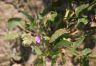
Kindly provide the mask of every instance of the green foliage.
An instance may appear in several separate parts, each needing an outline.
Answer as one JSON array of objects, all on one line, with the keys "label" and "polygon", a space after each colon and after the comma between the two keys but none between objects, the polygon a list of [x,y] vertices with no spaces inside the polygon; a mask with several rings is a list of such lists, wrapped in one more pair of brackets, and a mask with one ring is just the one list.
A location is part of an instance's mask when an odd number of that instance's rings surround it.
[{"label": "green foliage", "polygon": [[52,11],[50,12],[43,17],[43,21],[45,26],[49,23],[47,22],[51,22],[49,21],[54,22],[56,17],[57,17],[57,12]]},{"label": "green foliage", "polygon": [[29,34],[24,33],[24,35],[23,33],[21,37],[23,41],[24,42],[22,42],[24,46],[29,46],[33,43],[31,42],[35,43],[34,39],[35,41],[34,37]]},{"label": "green foliage", "polygon": [[87,7],[88,9],[89,4],[83,4],[79,6],[75,9],[76,15],[78,17],[79,17],[81,12],[84,11]]},{"label": "green foliage", "polygon": [[87,48],[83,50],[82,53],[83,56],[86,56],[91,53],[91,50]]},{"label": "green foliage", "polygon": [[3,38],[5,40],[10,40],[10,41],[14,40],[19,37],[21,33],[19,32],[15,33],[17,32],[13,32],[11,31],[7,33]]},{"label": "green foliage", "polygon": [[[37,66],[39,66],[39,63],[42,66],[44,66],[44,64],[46,60],[43,59],[47,59],[45,58],[50,57],[51,62],[51,66],[54,66],[57,60],[59,54],[64,54],[65,56],[68,52],[66,51],[70,51],[70,56],[78,58],[80,60],[80,64],[84,66],[88,61],[88,57],[91,52],[91,49],[83,47],[82,50],[80,47],[81,45],[85,46],[83,44],[88,42],[85,42],[86,39],[87,41],[86,36],[92,36],[90,35],[88,35],[87,32],[93,31],[89,29],[94,28],[90,26],[91,21],[94,22],[95,22],[94,19],[96,19],[96,17],[92,18],[90,18],[91,12],[89,15],[89,11],[94,11],[95,1],[91,3],[85,3],[85,1],[82,3],[81,1],[77,1],[79,2],[79,6],[75,1],[70,0],[66,1],[68,2],[64,1],[65,6],[64,4],[63,12],[61,7],[61,11],[59,9],[60,6],[59,6],[54,3],[60,3],[61,5],[61,1],[57,0],[56,2],[52,1],[52,5],[54,5],[55,6],[51,7],[55,9],[50,9],[45,15],[45,12],[42,16],[42,14],[38,14],[35,19],[35,16],[34,18],[30,15],[25,12],[20,12],[26,16],[26,19],[16,18],[12,18],[8,20],[8,25],[9,29],[15,29],[13,28],[19,27],[21,30],[21,32],[10,32],[10,30],[9,31],[5,36],[4,38],[7,40],[14,40],[20,38],[22,39],[21,44],[26,47],[32,47],[33,52],[35,52],[38,57],[39,58],[37,62],[38,62]],[[38,35],[40,36],[39,39],[41,40],[40,43],[36,43],[36,39],[34,38]],[[96,34],[95,32],[93,36],[94,40],[96,39],[95,34]],[[83,29],[79,29],[78,27],[79,25]],[[64,49],[62,53],[62,48]],[[80,25],[81,23],[84,25]],[[61,25],[63,25],[62,28],[61,27]],[[71,26],[68,25],[71,24]],[[61,55],[62,57],[64,56],[62,55]],[[59,24],[60,26],[58,26]],[[78,50],[79,48],[80,50]],[[61,12],[62,11],[62,14]],[[93,17],[93,14],[92,15]],[[54,28],[55,27],[57,28]]]},{"label": "green foliage", "polygon": [[41,49],[37,46],[35,46],[34,49],[35,49],[35,53],[38,55],[41,55],[42,53]]},{"label": "green foliage", "polygon": [[93,9],[91,8],[94,8],[96,5],[96,1],[94,0],[92,3],[92,5],[91,3],[87,10],[89,11]]},{"label": "green foliage", "polygon": [[48,19],[49,20],[53,22],[55,19],[57,15],[57,12],[51,12],[47,15]]},{"label": "green foliage", "polygon": [[50,39],[50,43],[53,42],[62,35],[67,33],[69,32],[64,29],[59,29],[55,31],[53,35],[52,35]]},{"label": "green foliage", "polygon": [[12,18],[8,20],[8,28],[11,29],[12,29],[18,26],[21,27],[22,27],[23,24],[21,18]]},{"label": "green foliage", "polygon": [[72,55],[77,56],[78,54],[76,48],[73,48],[69,49]]},{"label": "green foliage", "polygon": [[31,21],[29,22],[33,22],[34,20],[34,18],[32,16],[25,12],[21,12]]},{"label": "green foliage", "polygon": [[55,49],[64,47],[68,47],[72,45],[72,42],[70,42],[66,40],[61,40],[61,41],[57,43],[54,47]]},{"label": "green foliage", "polygon": [[83,36],[78,39],[80,40],[78,40],[74,42],[73,41],[73,46],[74,48],[80,46],[84,40],[86,38]]},{"label": "green foliage", "polygon": [[81,18],[78,19],[78,23],[83,23],[85,26],[88,22],[87,18],[83,18],[85,17]]}]

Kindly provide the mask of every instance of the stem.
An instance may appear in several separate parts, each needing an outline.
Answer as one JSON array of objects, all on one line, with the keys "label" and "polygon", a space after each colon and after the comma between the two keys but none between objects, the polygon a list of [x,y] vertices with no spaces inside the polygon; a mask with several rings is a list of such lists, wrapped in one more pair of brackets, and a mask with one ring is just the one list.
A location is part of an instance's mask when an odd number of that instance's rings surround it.
[{"label": "stem", "polygon": [[66,20],[70,11],[69,9],[66,9],[66,14],[65,12],[64,20]]}]

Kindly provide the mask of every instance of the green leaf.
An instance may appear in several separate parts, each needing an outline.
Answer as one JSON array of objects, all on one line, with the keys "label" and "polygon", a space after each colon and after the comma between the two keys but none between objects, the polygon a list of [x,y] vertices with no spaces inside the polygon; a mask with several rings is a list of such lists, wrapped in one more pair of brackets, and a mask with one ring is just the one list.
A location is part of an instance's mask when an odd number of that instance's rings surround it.
[{"label": "green leaf", "polygon": [[88,11],[92,10],[93,7],[96,6],[96,3],[92,5],[87,9]]},{"label": "green leaf", "polygon": [[14,32],[10,31],[3,37],[5,41],[6,40],[14,40],[19,37],[21,33],[19,32]]},{"label": "green leaf", "polygon": [[33,22],[34,20],[34,18],[32,16],[25,12],[21,12],[31,21],[29,22]]},{"label": "green leaf", "polygon": [[30,31],[31,30],[35,28],[36,26],[36,22],[34,21],[30,23],[29,26]]},{"label": "green leaf", "polygon": [[78,20],[78,24],[81,23],[83,23],[85,26],[88,22],[87,18],[79,18]]},{"label": "green leaf", "polygon": [[30,46],[32,42],[35,43],[35,40],[33,36],[30,35],[32,34],[28,34],[24,33],[24,35],[23,33],[21,37],[23,41],[23,45],[26,46]]},{"label": "green leaf", "polygon": [[57,53],[54,57],[54,54],[52,57],[51,66],[55,66],[58,56]]},{"label": "green leaf", "polygon": [[56,58],[59,53],[57,50],[49,50],[48,52],[48,56],[51,56],[52,58]]},{"label": "green leaf", "polygon": [[22,25],[21,22],[21,18],[12,18],[8,20],[8,27],[9,29],[13,29],[17,26],[21,26]]},{"label": "green leaf", "polygon": [[88,8],[87,10],[89,11],[92,10],[93,7],[96,6],[96,1],[94,0],[92,4],[91,2],[91,4]]},{"label": "green leaf", "polygon": [[76,56],[77,55],[77,51],[76,48],[70,48],[70,50],[71,54]]},{"label": "green leaf", "polygon": [[52,11],[50,12],[44,17],[43,21],[45,26],[48,24],[46,23],[51,21],[52,22],[54,22],[54,21],[57,16],[57,12]]},{"label": "green leaf", "polygon": [[55,66],[57,58],[55,58],[53,59],[52,60],[51,66]]},{"label": "green leaf", "polygon": [[80,43],[81,45],[85,38],[84,36],[83,36],[81,37],[80,38],[80,39],[74,42],[73,43],[73,47],[77,47],[80,46]]},{"label": "green leaf", "polygon": [[38,17],[39,19],[43,19],[43,16],[40,14],[38,14]]},{"label": "green leaf", "polygon": [[72,45],[72,42],[70,42],[66,40],[61,40],[61,41],[57,43],[54,47],[54,49],[58,48],[67,47]]},{"label": "green leaf", "polygon": [[91,50],[88,48],[87,48],[82,51],[82,55],[85,56],[91,53]]},{"label": "green leaf", "polygon": [[51,12],[47,15],[48,19],[49,20],[53,22],[55,19],[57,15],[57,12],[52,12],[54,11]]},{"label": "green leaf", "polygon": [[42,53],[42,52],[39,47],[35,46],[34,49],[37,55],[41,55]]},{"label": "green leaf", "polygon": [[49,40],[50,38],[51,37],[45,36],[43,36],[44,40]]},{"label": "green leaf", "polygon": [[53,42],[62,35],[67,33],[69,32],[64,29],[59,29],[55,31],[55,32],[51,37],[49,42],[51,42],[49,43]]},{"label": "green leaf", "polygon": [[89,4],[83,4],[79,6],[75,9],[76,16],[78,17],[81,12],[87,8],[88,8]]},{"label": "green leaf", "polygon": [[27,21],[28,27],[26,27],[30,30],[34,29],[34,28],[36,25],[36,23],[33,17],[27,13],[26,12],[22,12],[27,18],[29,20],[29,24]]}]

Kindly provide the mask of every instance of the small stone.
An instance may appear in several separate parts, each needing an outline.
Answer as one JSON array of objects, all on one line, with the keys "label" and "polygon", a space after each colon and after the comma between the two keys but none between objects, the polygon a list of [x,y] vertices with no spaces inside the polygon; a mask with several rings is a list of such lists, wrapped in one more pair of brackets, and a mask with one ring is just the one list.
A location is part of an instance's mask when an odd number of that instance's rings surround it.
[{"label": "small stone", "polygon": [[23,66],[20,64],[14,64],[11,66]]}]

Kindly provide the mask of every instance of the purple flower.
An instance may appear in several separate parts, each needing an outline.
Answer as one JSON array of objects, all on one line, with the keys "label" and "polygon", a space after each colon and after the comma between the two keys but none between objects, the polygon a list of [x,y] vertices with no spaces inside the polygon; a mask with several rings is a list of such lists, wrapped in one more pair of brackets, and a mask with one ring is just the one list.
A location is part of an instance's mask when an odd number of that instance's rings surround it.
[{"label": "purple flower", "polygon": [[36,35],[35,39],[36,43],[40,44],[41,40],[39,35]]}]

